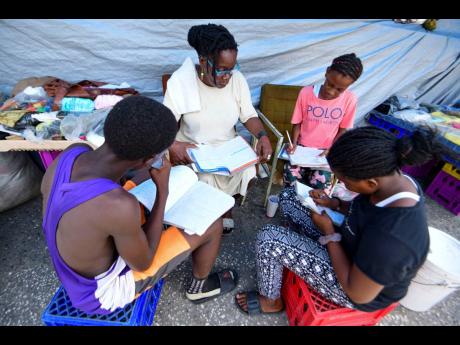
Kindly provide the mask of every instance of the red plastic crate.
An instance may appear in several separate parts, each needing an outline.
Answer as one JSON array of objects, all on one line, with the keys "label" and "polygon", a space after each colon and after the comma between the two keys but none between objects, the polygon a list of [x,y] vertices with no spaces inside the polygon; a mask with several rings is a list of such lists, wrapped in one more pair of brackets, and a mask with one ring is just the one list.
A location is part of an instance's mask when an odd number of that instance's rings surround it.
[{"label": "red plastic crate", "polygon": [[46,169],[51,165],[54,160],[61,152],[62,151],[40,151],[38,152],[43,164],[45,169]]},{"label": "red plastic crate", "polygon": [[290,326],[372,326],[376,324],[386,315],[396,308],[399,303],[395,303],[384,309],[372,312],[364,312],[339,306],[325,299],[311,288],[300,278],[294,273],[285,269],[283,285],[281,293],[284,301]]},{"label": "red plastic crate", "polygon": [[428,188],[427,187],[426,194],[428,195],[434,200],[451,212],[458,216],[460,213],[460,180],[441,169],[437,175]]}]

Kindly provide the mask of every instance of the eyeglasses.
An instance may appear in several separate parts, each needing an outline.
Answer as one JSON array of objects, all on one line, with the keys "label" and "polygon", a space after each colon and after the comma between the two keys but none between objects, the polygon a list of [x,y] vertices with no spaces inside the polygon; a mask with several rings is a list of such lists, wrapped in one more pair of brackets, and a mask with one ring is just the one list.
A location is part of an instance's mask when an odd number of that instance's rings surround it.
[{"label": "eyeglasses", "polygon": [[162,168],[163,164],[163,159],[165,155],[168,150],[167,149],[158,154],[157,156],[153,162],[152,161],[151,167],[155,169],[159,169]]},{"label": "eyeglasses", "polygon": [[[215,69],[216,76],[220,77],[226,74],[232,75],[234,72],[235,71],[239,71],[240,69],[240,68],[238,61],[232,69]],[[214,65],[208,58],[207,60],[208,64],[212,67],[214,67]]]}]

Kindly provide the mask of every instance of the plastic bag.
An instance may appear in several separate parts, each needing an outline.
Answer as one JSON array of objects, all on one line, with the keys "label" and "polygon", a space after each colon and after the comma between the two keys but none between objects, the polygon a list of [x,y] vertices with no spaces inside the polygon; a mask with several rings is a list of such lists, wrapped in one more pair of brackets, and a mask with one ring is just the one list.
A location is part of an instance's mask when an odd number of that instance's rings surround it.
[{"label": "plastic bag", "polygon": [[26,152],[0,152],[0,190],[2,191],[0,194],[0,212],[10,209],[39,195],[40,193],[40,185],[43,174],[37,166],[35,165]]},{"label": "plastic bag", "polygon": [[18,103],[29,103],[38,102],[46,100],[48,100],[48,97],[46,92],[43,87],[34,87],[28,86],[28,87],[14,97],[14,100]]},{"label": "plastic bag", "polygon": [[414,123],[423,122],[430,122],[432,119],[431,115],[421,110],[413,109],[407,109],[405,110],[397,111],[393,113],[393,116],[400,119],[410,122]]},{"label": "plastic bag", "polygon": [[105,119],[112,108],[106,108],[98,110],[86,114],[80,113],[71,113],[66,116],[61,122],[60,129],[63,136],[68,140],[77,140],[81,138],[79,137],[86,136],[91,130],[99,134],[102,132]]}]

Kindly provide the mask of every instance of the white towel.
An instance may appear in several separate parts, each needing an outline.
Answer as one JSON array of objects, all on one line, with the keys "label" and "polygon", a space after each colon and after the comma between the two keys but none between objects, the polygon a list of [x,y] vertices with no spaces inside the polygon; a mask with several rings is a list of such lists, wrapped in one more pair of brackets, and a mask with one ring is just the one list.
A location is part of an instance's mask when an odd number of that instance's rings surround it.
[{"label": "white towel", "polygon": [[173,73],[167,83],[167,89],[175,108],[179,114],[183,114],[193,112],[200,111],[201,107],[196,76],[195,66],[190,57],[187,57],[181,67]]}]

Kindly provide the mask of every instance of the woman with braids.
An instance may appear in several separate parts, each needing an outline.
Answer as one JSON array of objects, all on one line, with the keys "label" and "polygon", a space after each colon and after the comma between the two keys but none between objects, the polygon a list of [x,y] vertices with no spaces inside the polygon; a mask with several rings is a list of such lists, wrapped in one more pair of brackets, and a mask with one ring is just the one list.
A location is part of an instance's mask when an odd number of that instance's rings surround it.
[{"label": "woman with braids", "polygon": [[[325,150],[321,155],[326,155],[330,147],[347,129],[352,127],[358,98],[347,88],[359,78],[363,70],[362,62],[355,54],[351,53],[336,57],[326,71],[324,84],[304,87],[300,92],[295,107],[291,121],[293,125],[292,134],[292,147],[287,148],[288,153],[293,153],[298,145]],[[326,189],[330,187],[331,177],[331,172],[295,166],[286,163],[284,171],[284,185],[289,185],[298,180],[314,188]]]},{"label": "woman with braids", "polygon": [[[246,79],[240,71],[237,59],[238,49],[234,37],[223,25],[208,24],[193,26],[188,33],[188,43],[196,50],[199,60],[198,64],[194,66],[189,57],[184,63],[169,79],[164,99],[164,104],[171,109],[179,123],[179,130],[174,143],[169,150],[172,165],[193,163],[185,150],[198,144],[219,144],[232,139],[236,136],[235,126],[239,119],[246,128],[259,139],[256,149],[260,163],[267,161],[272,153],[272,148],[265,130],[251,102],[250,92]],[[255,167],[253,166],[230,176],[226,176],[214,174],[199,174],[199,179],[233,196],[246,195],[248,184],[256,175]],[[234,226],[230,210],[224,217],[224,233],[230,233]]]},{"label": "woman with braids", "polygon": [[442,153],[443,149],[436,139],[436,135],[431,129],[419,128],[412,136],[398,139],[392,134],[375,127],[362,127],[345,132],[330,148],[327,159],[334,174],[351,190],[360,194],[350,202],[327,196],[323,190],[312,190],[310,194],[317,204],[337,210],[346,216],[341,227],[336,227],[325,213],[321,215],[311,212],[297,200],[294,187],[287,187],[280,193],[280,210],[286,226],[265,225],[258,233],[256,243],[258,292],[238,293],[235,298],[238,307],[246,313],[275,312],[284,309],[280,295],[283,267],[292,271],[325,298],[341,306],[366,311],[373,311],[382,309],[403,298],[412,279],[426,258],[429,248],[429,238],[422,191],[419,185],[407,175],[402,174],[400,168],[405,165],[419,165]]}]

